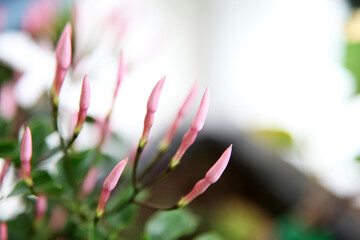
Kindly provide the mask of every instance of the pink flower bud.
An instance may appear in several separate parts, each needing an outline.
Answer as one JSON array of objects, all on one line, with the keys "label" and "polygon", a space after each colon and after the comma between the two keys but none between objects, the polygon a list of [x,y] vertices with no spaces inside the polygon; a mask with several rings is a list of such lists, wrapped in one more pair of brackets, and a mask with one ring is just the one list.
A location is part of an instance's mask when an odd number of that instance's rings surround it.
[{"label": "pink flower bud", "polygon": [[160,97],[162,89],[166,79],[165,75],[163,78],[159,80],[159,81],[154,88],[151,93],[147,103],[147,112],[144,121],[144,127],[142,136],[140,140],[140,144],[143,145],[147,142],[149,133],[153,123],[154,119],[154,115],[158,107]]},{"label": "pink flower bud", "polygon": [[209,107],[209,91],[207,87],[201,101],[200,106],[191,124],[191,128],[197,131],[198,132],[203,128]]},{"label": "pink flower bud", "polygon": [[196,82],[195,82],[191,90],[180,109],[171,127],[167,133],[162,141],[161,145],[161,149],[166,149],[169,145],[173,138],[178,128],[182,121],[184,116],[186,115],[190,108],[196,94],[197,90],[197,86]]},{"label": "pink flower bud", "polygon": [[22,169],[24,180],[27,184],[32,185],[32,180],[30,172],[31,172],[31,165],[30,161],[32,156],[32,139],[31,132],[29,127],[28,126],[25,130],[22,140],[21,145],[20,154],[20,158],[22,166]]},{"label": "pink flower bud", "polygon": [[121,51],[120,53],[119,66],[117,78],[114,94],[113,100],[114,102],[117,96],[119,87],[124,77],[125,69],[125,65],[124,61],[123,52]]},{"label": "pink flower bud", "polygon": [[71,61],[71,33],[72,31],[70,23],[67,23],[63,30],[63,31],[59,39],[56,49],[56,55],[57,63],[55,76],[53,86],[53,93],[55,98],[57,99],[59,95],[61,87],[63,83],[66,73],[66,72],[70,65]]},{"label": "pink flower bud", "polygon": [[98,169],[95,167],[91,167],[86,176],[82,186],[81,192],[80,194],[82,198],[84,198],[90,194],[93,190],[96,184],[96,182],[98,174]]},{"label": "pink flower bud", "polygon": [[68,69],[70,65],[71,61],[71,55],[72,51],[71,44],[71,35],[72,31],[70,23],[67,23],[64,28],[57,44],[56,51],[56,57],[58,66],[62,69]]},{"label": "pink flower bud", "polygon": [[8,168],[9,168],[11,163],[10,159],[5,159],[5,161],[2,168],[0,175],[0,187],[1,187],[3,180],[7,172]]},{"label": "pink flower bud", "polygon": [[6,222],[1,222],[0,225],[0,240],[7,240],[8,238],[8,231]]},{"label": "pink flower bud", "polygon": [[103,185],[103,189],[104,189],[111,192],[115,187],[126,165],[128,160],[128,158],[125,158],[125,159],[119,162],[113,169],[105,180]]},{"label": "pink flower bud", "polygon": [[42,221],[46,213],[47,209],[47,198],[43,195],[39,195],[36,201],[36,208],[35,217],[35,221],[39,222]]},{"label": "pink flower bud", "polygon": [[219,179],[226,167],[229,161],[231,155],[232,149],[232,145],[230,145],[221,156],[213,166],[209,169],[204,178],[198,181],[190,192],[185,196],[181,198],[177,205],[181,207],[186,205],[188,204],[194,199],[205,191],[210,185],[214,183]]},{"label": "pink flower bud", "polygon": [[79,105],[79,109],[78,118],[75,131],[77,134],[79,133],[82,126],[85,121],[87,115],[87,111],[89,107],[90,103],[90,85],[88,80],[87,75],[85,75],[83,81],[81,95]]},{"label": "pink flower bud", "polygon": [[181,144],[176,153],[173,157],[170,163],[170,167],[172,168],[179,164],[179,162],[182,157],[186,151],[194,142],[196,138],[198,133],[202,128],[204,124],[208,110],[209,106],[209,92],[208,88],[207,88],[204,93],[198,110],[191,124],[191,128],[190,129],[184,136]]},{"label": "pink flower bud", "polygon": [[109,197],[111,192],[115,187],[127,163],[128,159],[129,158],[126,158],[118,163],[113,169],[105,180],[104,182],[102,191],[100,196],[96,214],[97,218],[99,218],[103,215],[105,205]]}]

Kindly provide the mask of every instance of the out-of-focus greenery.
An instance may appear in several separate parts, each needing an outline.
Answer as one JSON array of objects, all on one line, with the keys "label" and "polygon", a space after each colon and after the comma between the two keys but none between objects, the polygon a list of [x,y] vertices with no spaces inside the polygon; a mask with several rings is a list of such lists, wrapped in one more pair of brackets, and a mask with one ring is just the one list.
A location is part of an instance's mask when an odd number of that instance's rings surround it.
[{"label": "out-of-focus greenery", "polygon": [[279,219],[277,225],[277,239],[282,240],[332,240],[334,239],[331,233],[327,229],[323,229],[318,227],[316,228],[307,226],[305,222],[300,220],[293,216],[286,216]]},{"label": "out-of-focus greenery", "polygon": [[199,219],[195,215],[190,212],[183,209],[178,209],[180,210],[165,212],[159,212],[155,214],[151,217],[147,223],[145,230],[145,234],[144,239],[151,240],[174,240],[186,235],[188,235],[194,232],[199,224]]},{"label": "out-of-focus greenery", "polygon": [[248,132],[248,136],[259,144],[260,144],[269,149],[270,150],[283,150],[291,148],[293,145],[293,139],[290,134],[283,130],[275,129],[260,129],[256,131],[252,131]]},{"label": "out-of-focus greenery", "polygon": [[355,91],[356,94],[360,93],[360,43],[349,43],[346,45],[345,58],[345,64],[346,68],[350,70],[353,74],[355,79],[356,93]]}]

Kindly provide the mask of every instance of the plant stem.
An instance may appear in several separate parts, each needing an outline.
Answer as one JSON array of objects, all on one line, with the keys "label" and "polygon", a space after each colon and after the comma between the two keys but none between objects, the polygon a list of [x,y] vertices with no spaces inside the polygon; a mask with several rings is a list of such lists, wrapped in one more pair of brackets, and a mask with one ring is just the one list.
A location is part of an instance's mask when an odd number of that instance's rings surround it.
[{"label": "plant stem", "polygon": [[152,204],[148,203],[139,202],[134,200],[133,202],[138,205],[142,207],[143,207],[153,210],[159,210],[166,211],[175,210],[179,208],[179,207],[180,206],[176,205],[170,207],[166,207],[159,205]]},{"label": "plant stem", "polygon": [[138,165],[139,159],[146,144],[147,143],[143,144],[139,143],[136,154],[134,161],[134,165],[132,173],[132,184],[134,191],[134,193],[135,197],[138,191],[137,184],[137,178],[136,174]]},{"label": "plant stem", "polygon": [[141,174],[140,173],[139,180],[142,180],[146,175],[156,164],[162,157],[166,151],[168,149],[160,149],[157,154],[152,160],[151,162]]},{"label": "plant stem", "polygon": [[75,181],[68,156],[67,146],[66,148],[65,142],[59,130],[58,121],[58,104],[53,101],[52,100],[53,119],[53,125],[55,130],[58,134],[60,142],[60,146],[64,155],[65,160],[66,176],[70,185],[74,190],[75,186]]}]

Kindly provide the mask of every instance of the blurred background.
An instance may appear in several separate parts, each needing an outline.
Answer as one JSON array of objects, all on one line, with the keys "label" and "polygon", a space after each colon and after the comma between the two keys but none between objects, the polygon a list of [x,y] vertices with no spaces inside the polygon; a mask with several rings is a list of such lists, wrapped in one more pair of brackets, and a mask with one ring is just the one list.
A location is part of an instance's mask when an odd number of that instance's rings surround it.
[{"label": "blurred background", "polygon": [[[64,125],[61,130],[66,137],[69,133],[71,119],[77,111],[77,103],[83,74],[88,74],[91,85],[91,104],[88,113],[95,119],[103,119],[109,109],[116,78],[119,53],[123,51],[126,64],[126,75],[121,85],[111,121],[112,130],[120,136],[122,145],[108,141],[103,151],[120,158],[126,156],[140,138],[147,98],[154,84],[163,76],[167,78],[152,131],[153,141],[159,139],[166,130],[195,80],[199,86],[196,102],[170,152],[174,152],[194,115],[203,92],[209,85],[211,98],[209,114],[205,126],[198,139],[185,156],[184,162],[168,181],[155,185],[153,201],[173,202],[190,189],[195,182],[200,179],[228,145],[233,144],[233,153],[230,164],[221,179],[190,206],[194,213],[203,217],[196,234],[209,230],[214,239],[360,239],[360,88],[360,13],[358,1],[332,0],[252,0],[204,0],[190,1],[172,0],[103,1],[87,0],[67,1],[55,0],[0,0],[0,95],[0,112],[3,118],[16,120],[20,126],[23,122],[17,112],[40,111],[52,82],[55,66],[54,48],[61,30],[67,21],[72,21],[74,32],[73,62],[60,95],[61,108]],[[93,146],[99,137],[91,126],[85,126],[84,132],[76,143],[78,150]],[[153,212],[143,209],[142,214],[145,220]],[[54,144],[49,135],[49,145]]]}]

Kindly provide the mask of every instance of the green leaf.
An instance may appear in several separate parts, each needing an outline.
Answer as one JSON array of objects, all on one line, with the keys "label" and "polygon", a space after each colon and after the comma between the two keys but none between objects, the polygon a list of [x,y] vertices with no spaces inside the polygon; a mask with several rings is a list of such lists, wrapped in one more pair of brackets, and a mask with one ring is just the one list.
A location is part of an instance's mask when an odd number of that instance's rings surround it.
[{"label": "green leaf", "polygon": [[32,166],[36,166],[38,162],[39,157],[44,153],[48,151],[48,148],[46,142],[46,138],[52,131],[52,127],[51,122],[47,119],[43,117],[39,116],[32,118],[29,123],[29,126],[31,130],[32,134],[33,154],[31,164],[32,162]]},{"label": "green leaf", "polygon": [[23,180],[22,180],[18,182],[15,186],[12,192],[7,196],[8,198],[11,197],[19,195],[26,195],[30,194],[30,190],[29,189]]},{"label": "green leaf", "polygon": [[[34,185],[35,191],[40,192],[44,192],[48,194],[55,195],[59,195],[63,192],[63,188],[54,181],[47,171],[41,170],[39,171],[34,171],[31,173],[34,183]],[[30,192],[27,186],[23,180],[20,180],[15,186],[12,192],[10,193],[8,197],[10,197],[20,195],[26,195],[30,194]]]},{"label": "green leaf", "polygon": [[194,240],[223,240],[223,238],[221,236],[214,232],[206,232],[208,233],[204,233],[196,237]]},{"label": "green leaf", "polygon": [[149,236],[149,239],[156,240],[173,240],[190,234],[195,231],[199,224],[199,220],[195,215],[184,209],[180,209],[173,211],[157,212],[150,218],[146,224],[145,229],[145,236]]},{"label": "green leaf", "polygon": [[17,153],[18,149],[18,144],[16,141],[8,139],[0,139],[0,158],[1,158],[13,157]]},{"label": "green leaf", "polygon": [[34,187],[36,191],[44,192],[48,194],[55,195],[59,195],[62,193],[63,189],[61,185],[57,184],[47,171],[41,170],[40,171],[36,171],[32,172],[32,176],[34,183]]},{"label": "green leaf", "polygon": [[[98,155],[97,156],[97,151],[93,149],[90,149],[92,150],[88,150],[79,152],[72,152],[69,156],[70,163],[73,171],[73,173],[82,184],[82,182],[83,178],[86,174],[90,167],[95,165],[95,162]],[[64,159],[60,161],[65,161]]]},{"label": "green leaf", "polygon": [[96,119],[90,116],[87,116],[85,120],[86,122],[91,123],[95,123],[96,121]]}]

